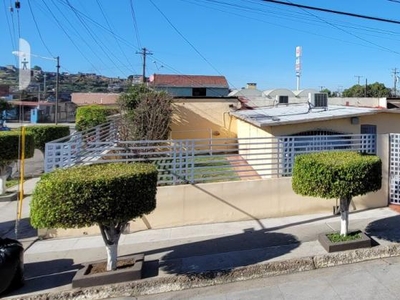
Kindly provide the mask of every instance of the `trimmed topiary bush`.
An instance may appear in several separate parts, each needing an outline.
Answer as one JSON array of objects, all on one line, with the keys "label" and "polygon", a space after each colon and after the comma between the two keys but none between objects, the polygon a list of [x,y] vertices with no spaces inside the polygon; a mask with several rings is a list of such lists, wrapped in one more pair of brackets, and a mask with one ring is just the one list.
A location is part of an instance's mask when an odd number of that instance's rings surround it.
[{"label": "trimmed topiary bush", "polygon": [[[19,145],[21,136],[21,131],[0,131],[0,195],[5,195],[6,190],[5,184],[7,176],[7,167],[14,161],[19,159],[20,155],[19,151],[20,149]],[[33,134],[26,132],[25,137],[25,158],[29,158],[33,157],[34,153],[34,139]]]},{"label": "trimmed topiary bush", "polygon": [[107,270],[116,270],[117,248],[120,235],[128,221],[149,213],[155,209],[156,205],[157,176],[158,172],[154,165],[142,163],[128,164],[116,163],[102,164],[81,166],[68,169],[58,169],[42,176],[34,191],[30,210],[31,224],[37,228],[79,228],[98,224],[107,249],[108,259]]},{"label": "trimmed topiary bush", "polygon": [[26,130],[34,135],[35,148],[43,152],[45,151],[45,143],[56,140],[66,136],[70,135],[70,130],[69,126],[57,125],[35,125],[26,127]]},{"label": "trimmed topiary bush", "polygon": [[77,107],[76,120],[76,130],[81,131],[89,129],[101,124],[105,123],[107,120],[107,116],[113,115],[119,113],[119,109],[115,107],[96,105],[91,105],[87,106]]},{"label": "trimmed topiary bush", "polygon": [[380,158],[374,155],[370,155],[354,152],[336,151],[334,152],[321,152],[317,153],[303,154],[296,156],[295,161],[292,178],[292,187],[295,193],[305,196],[311,196],[329,199],[336,198],[340,198],[341,226],[341,235],[347,235],[348,231],[348,215],[349,207],[352,197],[365,194],[373,191],[377,191],[381,188],[382,174],[382,164]]}]

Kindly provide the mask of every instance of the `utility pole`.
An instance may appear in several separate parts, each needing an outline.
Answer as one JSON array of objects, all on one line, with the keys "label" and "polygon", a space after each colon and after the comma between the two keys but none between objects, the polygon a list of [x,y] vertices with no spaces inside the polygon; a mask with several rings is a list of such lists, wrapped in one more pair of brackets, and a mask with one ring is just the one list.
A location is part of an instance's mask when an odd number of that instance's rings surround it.
[{"label": "utility pole", "polygon": [[320,87],[320,91],[322,91],[325,86],[318,86]]},{"label": "utility pole", "polygon": [[394,68],[392,73],[394,78],[394,86],[393,93],[394,91],[393,96],[396,97],[397,97],[397,75],[399,72],[398,73],[397,68]]},{"label": "utility pole", "polygon": [[360,85],[360,78],[364,77],[363,76],[355,75],[354,77],[358,78],[357,79],[357,84]]},{"label": "utility pole", "polygon": [[366,77],[365,84],[365,97],[367,97],[367,90],[368,84],[367,83],[367,79]]},{"label": "utility pole", "polygon": [[147,49],[145,47],[141,49],[141,51],[135,53],[138,54],[139,54],[143,56],[143,70],[142,77],[143,75],[142,82],[143,83],[147,82],[146,81],[146,76],[145,72],[146,66],[146,56],[148,55],[152,55],[154,54]]},{"label": "utility pole", "polygon": [[59,56],[57,56],[56,59],[57,63],[56,68],[57,66],[56,81],[55,98],[55,125],[59,124],[58,123],[58,113],[59,95],[59,71],[60,67],[59,62]]}]

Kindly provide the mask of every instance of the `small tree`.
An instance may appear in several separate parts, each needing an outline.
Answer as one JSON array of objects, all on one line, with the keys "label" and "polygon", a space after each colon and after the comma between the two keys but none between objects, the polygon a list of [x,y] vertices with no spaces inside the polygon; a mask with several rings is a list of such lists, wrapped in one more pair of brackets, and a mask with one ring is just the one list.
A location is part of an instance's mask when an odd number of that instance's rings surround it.
[{"label": "small tree", "polygon": [[121,95],[118,100],[122,113],[122,140],[159,140],[166,139],[170,130],[170,125],[172,114],[172,96],[171,96],[165,92],[153,91],[143,85],[136,86],[133,86],[128,92]]},{"label": "small tree", "polygon": [[[21,131],[0,131],[0,195],[5,195],[6,191],[5,183],[8,176],[7,170],[11,163],[12,163],[20,158],[20,151]],[[33,157],[34,153],[34,139],[32,134],[27,132],[25,135],[25,158],[29,158]]]},{"label": "small tree", "polygon": [[119,113],[119,109],[117,107],[97,105],[90,105],[86,106],[78,107],[76,115],[76,130],[81,131],[85,130],[90,129],[96,126],[107,122],[107,116]]},{"label": "small tree", "polygon": [[341,226],[340,234],[344,236],[348,235],[348,217],[349,207],[352,197],[365,194],[369,192],[376,191],[381,188],[382,170],[380,157],[372,155],[362,154],[355,152],[324,152],[296,155],[292,178],[292,187],[295,193],[305,196],[323,197],[327,199],[336,198],[340,198]]},{"label": "small tree", "polygon": [[37,228],[79,228],[98,224],[107,250],[107,271],[116,270],[118,241],[121,233],[128,221],[149,213],[156,208],[157,170],[153,164],[137,163],[133,164],[111,163],[75,167],[68,169],[58,169],[53,172],[43,175],[35,188],[31,204],[31,224]]},{"label": "small tree", "polygon": [[69,126],[61,125],[35,125],[26,127],[26,131],[32,133],[34,137],[35,147],[44,153],[45,149],[45,144],[52,141],[68,136],[70,134],[70,130]]}]

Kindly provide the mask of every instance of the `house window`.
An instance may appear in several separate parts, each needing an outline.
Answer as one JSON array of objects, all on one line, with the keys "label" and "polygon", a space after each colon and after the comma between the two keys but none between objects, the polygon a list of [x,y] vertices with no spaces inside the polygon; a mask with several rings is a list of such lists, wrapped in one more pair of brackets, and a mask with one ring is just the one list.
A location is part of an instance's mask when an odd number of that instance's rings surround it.
[{"label": "house window", "polygon": [[278,103],[281,104],[288,104],[289,102],[289,97],[287,96],[279,96]]},{"label": "house window", "polygon": [[193,88],[192,91],[192,96],[197,97],[201,97],[201,96],[205,97],[206,95],[206,88]]},{"label": "house window", "polygon": [[362,124],[361,127],[361,132],[359,133],[364,134],[376,134],[377,132],[377,127],[376,125]]}]

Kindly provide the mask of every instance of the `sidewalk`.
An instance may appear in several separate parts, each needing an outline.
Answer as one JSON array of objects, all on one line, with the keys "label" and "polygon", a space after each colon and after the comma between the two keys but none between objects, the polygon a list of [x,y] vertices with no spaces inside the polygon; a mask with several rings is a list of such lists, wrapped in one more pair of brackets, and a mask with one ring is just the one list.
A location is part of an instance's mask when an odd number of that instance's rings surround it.
[{"label": "sidewalk", "polygon": [[[339,217],[328,214],[320,214],[227,223],[189,226],[164,229],[153,229],[120,236],[119,256],[137,253],[145,253],[144,281],[148,287],[154,284],[154,289],[161,288],[160,282],[174,282],[176,286],[181,274],[211,272],[215,279],[222,270],[231,270],[242,267],[242,277],[267,263],[276,262],[284,266],[289,261],[312,257],[323,257],[327,254],[317,240],[318,234],[339,230],[340,224]],[[40,240],[33,242],[36,238],[36,233],[28,224],[30,196],[24,198],[23,218],[25,226],[20,226],[21,240],[25,247],[25,272],[26,282],[25,286],[9,295],[4,295],[8,298],[17,298],[38,293],[58,292],[71,290],[71,281],[77,270],[86,262],[105,259],[106,255],[104,244],[101,236],[86,236],[71,238]],[[371,210],[351,212],[350,217],[350,230],[366,229],[379,246],[374,246],[375,251],[381,250],[388,252],[385,247],[396,245],[400,240],[400,232],[397,227],[400,222],[400,214],[389,208],[380,208]],[[6,227],[12,225],[15,214],[16,201],[8,203],[0,203],[2,218],[0,229],[1,237]],[[26,194],[33,189],[37,179],[29,179],[25,185]],[[13,238],[12,232],[5,235]],[[391,250],[391,255],[398,255]]]}]

